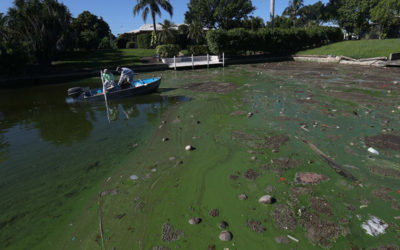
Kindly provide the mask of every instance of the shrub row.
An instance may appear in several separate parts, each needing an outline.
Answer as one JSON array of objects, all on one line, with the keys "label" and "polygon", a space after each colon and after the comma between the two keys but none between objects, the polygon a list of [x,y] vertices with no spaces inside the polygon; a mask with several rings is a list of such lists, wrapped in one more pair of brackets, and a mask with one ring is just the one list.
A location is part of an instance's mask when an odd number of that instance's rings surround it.
[{"label": "shrub row", "polygon": [[151,34],[139,34],[137,37],[137,44],[138,48],[143,49],[150,49],[151,47]]},{"label": "shrub row", "polygon": [[176,56],[179,54],[180,48],[178,45],[172,44],[169,44],[165,45],[160,45],[156,47],[156,53],[161,55],[161,57],[171,57]]},{"label": "shrub row", "polygon": [[290,54],[303,49],[322,46],[329,43],[341,41],[343,40],[343,34],[340,28],[319,26],[306,29],[302,28],[290,29],[274,29],[266,28],[255,31],[248,30],[241,28],[229,30],[211,30],[207,32],[207,41],[209,49],[212,53],[219,54],[223,52],[229,55],[236,55],[241,54],[247,51],[262,52],[276,54]]},{"label": "shrub row", "polygon": [[196,56],[199,55],[204,55],[208,54],[208,46],[206,45],[190,45],[192,46],[187,46],[188,52],[188,54],[192,54]]}]

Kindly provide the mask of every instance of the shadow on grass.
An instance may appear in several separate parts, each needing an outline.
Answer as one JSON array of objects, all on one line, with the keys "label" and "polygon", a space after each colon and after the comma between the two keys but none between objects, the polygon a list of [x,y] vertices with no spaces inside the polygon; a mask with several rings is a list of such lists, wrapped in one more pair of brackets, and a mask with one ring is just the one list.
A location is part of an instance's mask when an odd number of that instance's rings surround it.
[{"label": "shadow on grass", "polygon": [[71,71],[94,70],[108,68],[114,70],[118,66],[131,66],[144,64],[141,62],[141,58],[145,56],[152,56],[156,53],[151,50],[144,50],[134,49],[128,50],[108,50],[89,52],[82,51],[78,52],[71,52],[60,56],[60,60],[53,63],[55,71]]}]

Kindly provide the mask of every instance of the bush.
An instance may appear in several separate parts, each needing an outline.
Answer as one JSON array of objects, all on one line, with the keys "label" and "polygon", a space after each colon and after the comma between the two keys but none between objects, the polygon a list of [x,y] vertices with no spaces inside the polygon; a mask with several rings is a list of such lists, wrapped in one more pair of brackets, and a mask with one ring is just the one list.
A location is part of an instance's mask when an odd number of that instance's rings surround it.
[{"label": "bush", "polygon": [[168,45],[160,45],[156,47],[156,53],[161,55],[161,57],[171,57],[176,56],[179,54],[180,48],[178,45],[170,44],[166,44]]},{"label": "bush", "polygon": [[135,37],[136,35],[132,33],[124,33],[120,35],[119,35],[116,40],[116,44],[118,48],[123,49],[121,48],[126,48],[126,44],[131,41],[135,41],[136,38]]},{"label": "bush", "polygon": [[219,54],[223,52],[229,55],[236,55],[245,53],[247,51],[260,51],[265,53],[278,54],[290,54],[306,48],[317,47],[326,44],[343,40],[343,32],[338,28],[317,26],[306,29],[302,28],[290,29],[274,29],[266,28],[255,31],[247,30],[242,28],[234,29],[228,31],[224,30],[211,30],[207,32],[207,42],[209,49],[212,53]]},{"label": "bush", "polygon": [[98,48],[99,49],[110,49],[113,47],[110,45],[110,41],[108,37],[103,37],[100,42]]},{"label": "bush", "polygon": [[199,55],[204,55],[208,54],[208,46],[206,45],[193,45],[191,46],[187,46],[188,50],[188,54]]},{"label": "bush", "polygon": [[136,43],[131,41],[126,43],[126,47],[127,49],[131,48],[135,48],[136,47]]},{"label": "bush", "polygon": [[151,34],[141,34],[137,36],[137,47],[141,49],[147,49],[151,48]]},{"label": "bush", "polygon": [[125,38],[121,37],[119,37],[115,40],[116,42],[116,44],[117,48],[121,49],[122,48],[126,48],[126,45],[129,40]]}]

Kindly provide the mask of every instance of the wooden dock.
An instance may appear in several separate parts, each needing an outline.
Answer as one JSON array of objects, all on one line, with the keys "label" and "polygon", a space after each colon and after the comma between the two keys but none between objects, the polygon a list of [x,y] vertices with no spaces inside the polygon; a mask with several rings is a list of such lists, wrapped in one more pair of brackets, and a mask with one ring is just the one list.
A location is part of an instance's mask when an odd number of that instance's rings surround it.
[{"label": "wooden dock", "polygon": [[176,68],[190,67],[194,68],[196,66],[205,66],[209,67],[211,65],[220,65],[224,66],[225,62],[224,54],[222,57],[222,61],[219,56],[212,55],[212,56],[208,55],[202,56],[195,56],[191,55],[193,56],[184,57],[162,58],[162,63],[167,64],[169,68],[174,68],[176,71]]}]

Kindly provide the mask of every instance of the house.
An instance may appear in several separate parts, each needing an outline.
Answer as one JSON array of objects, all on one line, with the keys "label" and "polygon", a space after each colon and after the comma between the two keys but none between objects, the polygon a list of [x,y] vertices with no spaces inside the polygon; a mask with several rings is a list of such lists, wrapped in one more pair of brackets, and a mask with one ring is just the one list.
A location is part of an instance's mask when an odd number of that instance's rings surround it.
[{"label": "house", "polygon": [[[139,29],[128,31],[127,33],[138,35],[139,34],[148,33],[152,33],[153,29],[153,24],[143,24]],[[186,25],[187,27],[187,24],[173,24],[171,28],[173,30],[178,30],[178,27],[181,25]],[[162,30],[162,26],[160,24],[156,24],[156,29],[157,31]]]}]

